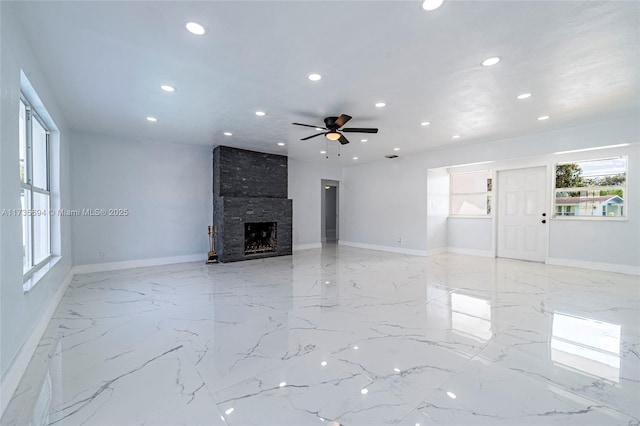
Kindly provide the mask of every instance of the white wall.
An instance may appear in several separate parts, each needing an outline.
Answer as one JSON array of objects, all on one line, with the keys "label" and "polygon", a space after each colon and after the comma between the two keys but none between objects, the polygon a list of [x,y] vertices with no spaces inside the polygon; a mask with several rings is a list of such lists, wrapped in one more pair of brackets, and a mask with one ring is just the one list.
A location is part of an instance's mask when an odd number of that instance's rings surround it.
[{"label": "white wall", "polygon": [[449,217],[447,221],[447,247],[455,251],[456,249],[460,252],[472,254],[489,254],[493,251],[492,226],[492,220],[489,218],[469,218]]},{"label": "white wall", "polygon": [[356,243],[373,248],[390,249],[409,252],[415,249],[426,253],[427,243],[426,221],[427,213],[427,167],[423,161],[411,159],[400,158],[381,162],[343,169],[343,178],[340,190],[340,240],[344,243]]},{"label": "white wall", "polygon": [[[340,167],[334,162],[330,160],[320,163],[309,163],[289,158],[288,163],[288,197],[293,200],[293,244],[294,250],[321,246],[321,225],[323,214],[321,200],[323,188],[321,181],[323,179],[339,181],[341,176]],[[342,183],[338,192],[342,193]]]},{"label": "white wall", "polygon": [[119,217],[72,217],[72,238],[74,250],[74,265],[79,265],[194,255],[200,254],[204,257],[208,249],[207,226],[212,223],[212,149],[207,147],[161,143],[153,141],[125,140],[121,138],[72,130],[72,188],[74,209],[128,209],[128,215]]},{"label": "white wall", "polygon": [[[67,126],[57,102],[50,89],[49,83],[41,71],[47,69],[34,58],[30,45],[26,42],[13,11],[11,2],[0,2],[1,35],[0,58],[0,141],[0,209],[20,209],[20,189],[18,159],[18,110],[20,91],[20,70],[22,69],[60,131],[54,137],[60,157],[60,168],[51,179],[59,185],[51,195],[59,207],[68,208],[70,191],[69,158],[69,143]],[[0,374],[2,378],[2,400],[4,409],[5,398],[11,396],[11,377],[20,376],[20,367],[16,357],[23,346],[29,339],[45,314],[56,301],[56,295],[69,276],[72,262],[69,218],[61,218],[56,250],[61,260],[28,292],[23,293],[22,252],[22,226],[20,217],[0,216]]]},{"label": "white wall", "polygon": [[[441,226],[428,226],[429,216],[424,213],[426,195],[430,190],[429,183],[441,179],[439,174],[426,173],[426,169],[436,169],[454,165],[487,161],[495,161],[488,165],[456,168],[457,173],[481,167],[495,170],[546,165],[551,170],[555,162],[621,155],[630,155],[628,182],[628,221],[568,221],[550,220],[549,259],[584,266],[589,262],[627,266],[634,268],[640,267],[640,203],[636,195],[640,183],[638,145],[620,148],[554,156],[554,152],[625,143],[633,144],[640,141],[640,128],[637,123],[637,111],[613,119],[592,124],[544,132],[472,146],[435,151],[400,162],[394,160],[347,168],[343,173],[344,197],[341,201],[341,237],[352,242],[384,247],[397,247],[396,240],[400,233],[415,230],[411,248],[427,251],[442,246]],[[447,226],[447,246],[465,251],[485,251],[493,249],[493,228],[490,220],[449,219]],[[574,249],[577,244],[590,249]],[[593,241],[601,241],[596,249]],[[621,266],[620,271],[630,271]],[[381,230],[378,224],[385,224]]]}]

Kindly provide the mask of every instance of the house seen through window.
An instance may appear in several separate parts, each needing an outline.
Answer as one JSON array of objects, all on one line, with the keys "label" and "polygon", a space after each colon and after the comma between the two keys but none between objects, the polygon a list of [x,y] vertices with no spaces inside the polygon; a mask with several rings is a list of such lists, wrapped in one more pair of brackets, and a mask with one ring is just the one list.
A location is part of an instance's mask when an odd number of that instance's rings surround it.
[{"label": "house seen through window", "polygon": [[625,201],[627,168],[627,157],[619,157],[594,160],[556,164],[554,211],[556,217],[572,216],[585,217],[626,217]]}]

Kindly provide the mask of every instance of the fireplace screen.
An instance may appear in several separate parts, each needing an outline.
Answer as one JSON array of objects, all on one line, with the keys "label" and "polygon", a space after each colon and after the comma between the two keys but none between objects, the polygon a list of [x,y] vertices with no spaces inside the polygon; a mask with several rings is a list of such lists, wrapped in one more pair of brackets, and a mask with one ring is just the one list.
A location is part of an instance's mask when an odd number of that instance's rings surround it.
[{"label": "fireplace screen", "polygon": [[277,243],[276,224],[275,222],[261,222],[257,223],[245,223],[245,237],[244,254],[246,255],[270,252],[275,252]]}]

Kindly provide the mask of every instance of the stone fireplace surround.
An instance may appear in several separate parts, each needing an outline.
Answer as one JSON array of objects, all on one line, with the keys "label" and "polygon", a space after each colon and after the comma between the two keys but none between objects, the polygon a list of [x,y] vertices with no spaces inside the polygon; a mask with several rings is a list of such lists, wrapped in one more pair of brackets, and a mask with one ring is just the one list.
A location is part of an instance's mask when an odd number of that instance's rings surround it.
[{"label": "stone fireplace surround", "polygon": [[[213,152],[213,198],[214,224],[217,228],[216,251],[221,262],[229,262],[276,256],[288,255],[292,254],[292,200],[288,200],[288,165],[286,156],[277,155],[245,150],[224,146],[216,146]],[[275,251],[245,254],[245,223],[275,222],[277,230]]]}]

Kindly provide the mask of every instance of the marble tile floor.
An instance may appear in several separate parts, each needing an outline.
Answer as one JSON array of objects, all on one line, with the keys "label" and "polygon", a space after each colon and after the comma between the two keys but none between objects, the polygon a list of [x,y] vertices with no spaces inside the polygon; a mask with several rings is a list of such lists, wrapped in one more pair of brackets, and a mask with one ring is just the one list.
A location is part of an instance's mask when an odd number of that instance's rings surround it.
[{"label": "marble tile floor", "polygon": [[78,275],[70,285],[22,381],[0,423],[4,425],[406,425],[640,425],[640,282],[639,277],[509,260],[445,254],[425,258],[328,245],[324,249],[300,251],[291,256],[211,266],[193,263]]}]

